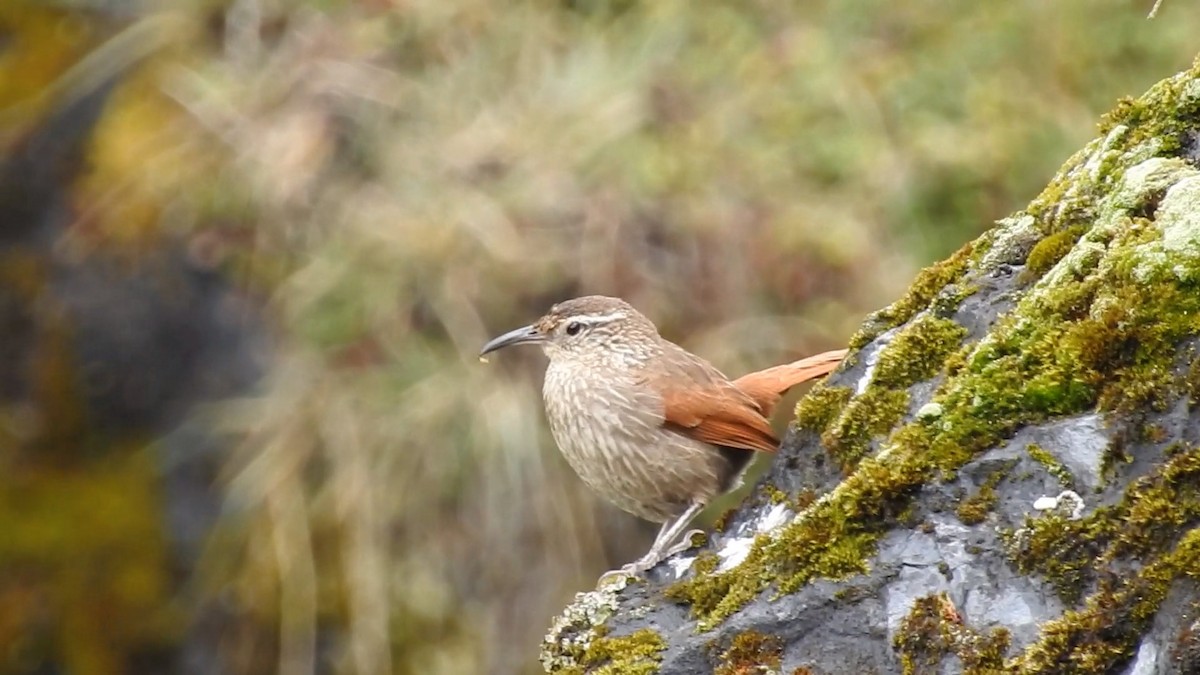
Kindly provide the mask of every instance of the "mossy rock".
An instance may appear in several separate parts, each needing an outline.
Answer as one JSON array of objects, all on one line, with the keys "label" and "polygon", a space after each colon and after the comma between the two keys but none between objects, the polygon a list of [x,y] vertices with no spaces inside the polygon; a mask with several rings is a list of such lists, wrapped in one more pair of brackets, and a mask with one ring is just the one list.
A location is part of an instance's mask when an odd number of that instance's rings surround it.
[{"label": "mossy rock", "polygon": [[[1200,340],[1200,66],[1158,83],[1139,99],[1124,101],[1101,122],[1102,135],[1069,159],[1039,197],[947,260],[923,272],[903,299],[869,318],[854,339],[847,364],[798,407],[799,429],[742,513],[693,560],[671,560],[652,571],[645,583],[613,586],[586,597],[605,608],[600,613],[568,609],[575,620],[557,623],[545,645],[550,670],[585,669],[564,645],[586,655],[591,635],[650,631],[664,642],[653,667],[660,673],[710,672],[727,664],[740,635],[754,635],[775,672],[933,672],[1108,673],[1130,668],[1156,672],[1194,658],[1195,628],[1184,609],[1200,603],[1200,415],[1196,415],[1196,350]],[[834,459],[846,474],[826,494],[801,506],[785,494],[805,458]],[[755,528],[767,519],[779,523],[764,534]]]}]

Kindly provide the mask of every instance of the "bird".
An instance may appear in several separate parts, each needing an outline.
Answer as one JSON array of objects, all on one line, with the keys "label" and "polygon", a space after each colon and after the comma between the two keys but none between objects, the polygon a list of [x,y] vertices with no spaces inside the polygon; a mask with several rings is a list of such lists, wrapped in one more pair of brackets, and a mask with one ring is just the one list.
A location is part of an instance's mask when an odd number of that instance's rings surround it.
[{"label": "bird", "polygon": [[522,344],[539,345],[549,359],[543,386],[543,401],[552,436],[570,466],[589,488],[627,513],[662,525],[647,554],[619,570],[630,575],[642,574],[670,555],[690,547],[690,536],[679,546],[673,546],[693,518],[713,499],[741,485],[741,475],[757,452],[774,452],[780,444],[767,419],[780,399],[790,387],[828,374],[841,362],[846,350],[831,351],[750,374],[732,381],[707,361],[661,336],[652,321],[621,298],[593,295],[558,302],[536,322],[505,333],[487,342],[481,349],[480,360],[499,349]]}]

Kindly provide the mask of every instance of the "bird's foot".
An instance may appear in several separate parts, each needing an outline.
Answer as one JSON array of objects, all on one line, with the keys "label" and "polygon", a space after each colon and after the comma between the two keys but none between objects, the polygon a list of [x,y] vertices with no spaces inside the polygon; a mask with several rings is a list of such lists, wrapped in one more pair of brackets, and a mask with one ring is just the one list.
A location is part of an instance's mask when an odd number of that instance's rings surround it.
[{"label": "bird's foot", "polygon": [[597,587],[598,589],[603,587],[620,583],[623,587],[624,582],[634,575],[624,567],[619,569],[610,570],[602,574],[597,581]]},{"label": "bird's foot", "polygon": [[621,571],[630,576],[638,576],[652,568],[661,560],[661,556],[651,552],[641,558],[622,567]]},{"label": "bird's foot", "polygon": [[697,529],[693,529],[684,534],[680,541],[666,551],[663,558],[666,558],[676,554],[684,552],[702,543],[698,544],[693,541],[695,535],[705,536],[706,534],[703,530]]},{"label": "bird's foot", "polygon": [[640,559],[625,565],[618,569],[608,571],[602,574],[598,580],[598,586],[604,586],[610,583],[614,583],[619,579],[637,578],[656,564],[659,560],[648,555]]},{"label": "bird's foot", "polygon": [[600,576],[599,584],[604,585],[606,581],[620,577],[639,577],[662,561],[671,556],[688,550],[697,545],[693,540],[694,535],[704,535],[704,530],[694,529],[685,534],[682,539],[664,553],[659,553],[653,549],[641,558],[615,570],[611,570]]}]

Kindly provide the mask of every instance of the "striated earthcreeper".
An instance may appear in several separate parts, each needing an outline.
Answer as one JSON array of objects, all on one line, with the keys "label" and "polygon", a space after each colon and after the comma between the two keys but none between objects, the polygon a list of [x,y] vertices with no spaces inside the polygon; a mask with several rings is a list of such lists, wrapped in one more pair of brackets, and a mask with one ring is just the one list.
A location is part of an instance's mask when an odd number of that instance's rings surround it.
[{"label": "striated earthcreeper", "polygon": [[542,394],[553,437],[571,466],[591,489],[631,514],[663,525],[646,556],[622,568],[629,574],[644,572],[675,551],[671,547],[694,516],[714,498],[740,485],[740,476],[756,452],[774,452],[779,443],[766,419],[781,397],[792,386],[825,375],[836,367],[846,350],[832,351],[730,380],[706,361],[660,336],[653,323],[622,299],[603,296],[588,296],[557,303],[538,321],[495,338],[483,347],[480,356],[514,344],[538,343],[549,358]]}]

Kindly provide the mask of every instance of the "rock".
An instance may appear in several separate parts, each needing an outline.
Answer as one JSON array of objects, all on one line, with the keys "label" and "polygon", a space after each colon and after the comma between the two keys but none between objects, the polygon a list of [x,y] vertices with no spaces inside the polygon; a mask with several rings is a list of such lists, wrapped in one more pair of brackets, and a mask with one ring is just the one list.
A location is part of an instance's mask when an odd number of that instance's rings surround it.
[{"label": "rock", "polygon": [[[1102,122],[1103,134],[1068,161],[1039,198],[949,259],[922,272],[903,299],[867,319],[845,364],[798,406],[798,425],[751,498],[704,546],[659,565],[641,582],[603,590],[603,613],[570,607],[547,637],[543,661],[550,671],[696,673],[727,666],[734,672],[890,673],[894,672],[1197,673],[1200,650],[1200,413],[1200,174],[1193,140],[1200,136],[1200,61],[1191,70],[1159,83],[1137,101],[1124,103]],[[612,644],[636,636],[638,662],[625,668]]]}]

